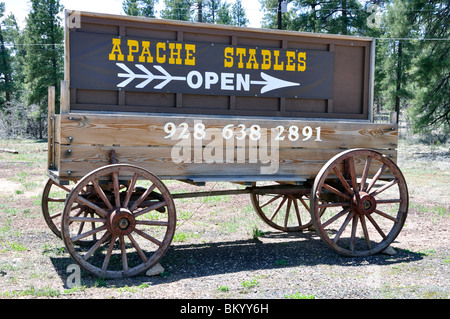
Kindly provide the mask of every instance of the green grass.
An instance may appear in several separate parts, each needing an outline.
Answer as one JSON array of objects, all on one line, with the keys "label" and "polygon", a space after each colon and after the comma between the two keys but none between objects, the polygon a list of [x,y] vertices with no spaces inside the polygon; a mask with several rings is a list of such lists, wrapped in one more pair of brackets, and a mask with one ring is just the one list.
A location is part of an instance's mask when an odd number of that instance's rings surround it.
[{"label": "green grass", "polygon": [[298,292],[296,292],[296,293],[288,295],[283,296],[288,299],[315,299],[314,295],[307,295],[301,294]]},{"label": "green grass", "polygon": [[190,239],[191,238],[200,238],[201,236],[202,235],[191,232],[176,232],[173,238],[173,241],[176,242],[184,242]]},{"label": "green grass", "polygon": [[260,284],[259,283],[256,279],[251,279],[253,280],[246,280],[242,282],[241,283],[242,287],[246,289],[253,288]]},{"label": "green grass", "polygon": [[27,296],[42,297],[59,297],[61,294],[61,292],[50,287],[46,287],[38,289],[35,289],[34,285],[29,287],[31,288],[27,289],[9,292],[3,292],[2,295],[6,297],[23,297]]},{"label": "green grass", "polygon": [[218,291],[223,292],[228,292],[229,290],[230,289],[226,286],[221,286],[217,288]]}]

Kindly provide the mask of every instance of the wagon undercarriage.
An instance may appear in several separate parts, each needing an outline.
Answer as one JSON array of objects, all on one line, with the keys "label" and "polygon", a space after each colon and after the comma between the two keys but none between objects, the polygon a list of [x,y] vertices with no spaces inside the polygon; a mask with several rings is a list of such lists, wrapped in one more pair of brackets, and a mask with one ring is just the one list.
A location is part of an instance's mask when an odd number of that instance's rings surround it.
[{"label": "wagon undercarriage", "polygon": [[[140,274],[159,261],[170,246],[176,227],[176,216],[174,200],[181,198],[226,195],[249,194],[257,215],[270,226],[281,231],[315,230],[326,244],[341,254],[351,256],[365,256],[377,253],[388,247],[397,236],[403,225],[407,214],[408,198],[405,180],[396,165],[385,156],[372,150],[358,149],[345,151],[329,161],[314,180],[308,180],[298,185],[294,183],[275,182],[264,185],[256,183],[241,189],[171,194],[158,177],[137,166],[125,164],[113,164],[97,169],[83,177],[71,190],[50,179],[45,189],[42,203],[46,221],[55,234],[62,238],[72,258],[90,273],[107,278],[122,278]],[[356,174],[354,167],[355,161],[361,161],[365,164],[362,174]],[[63,207],[61,216],[61,208],[53,207],[53,203],[60,203]]]}]

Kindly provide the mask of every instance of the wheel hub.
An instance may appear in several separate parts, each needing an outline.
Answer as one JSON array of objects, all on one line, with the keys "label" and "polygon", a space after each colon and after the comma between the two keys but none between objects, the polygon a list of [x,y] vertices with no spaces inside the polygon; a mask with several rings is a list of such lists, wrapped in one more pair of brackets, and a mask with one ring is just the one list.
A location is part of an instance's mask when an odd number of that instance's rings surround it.
[{"label": "wheel hub", "polygon": [[108,227],[111,232],[116,235],[121,236],[130,234],[134,230],[135,226],[135,219],[132,213],[128,209],[124,208],[120,208],[113,211],[110,215],[108,219]]},{"label": "wheel hub", "polygon": [[374,197],[365,192],[359,192],[353,196],[352,203],[352,209],[356,212],[363,215],[369,215],[375,211],[376,207],[376,201]]}]

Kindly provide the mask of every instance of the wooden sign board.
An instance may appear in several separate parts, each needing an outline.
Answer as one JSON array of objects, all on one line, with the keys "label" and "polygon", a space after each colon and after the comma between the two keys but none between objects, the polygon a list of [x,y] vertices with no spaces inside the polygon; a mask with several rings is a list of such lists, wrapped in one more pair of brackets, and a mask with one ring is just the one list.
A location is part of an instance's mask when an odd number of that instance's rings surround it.
[{"label": "wooden sign board", "polygon": [[127,112],[248,116],[330,118],[370,120],[372,76],[373,69],[373,39],[366,38],[247,28],[126,16],[66,11],[67,21],[72,21],[66,28],[66,61],[65,80],[70,83],[70,111],[115,112]]}]

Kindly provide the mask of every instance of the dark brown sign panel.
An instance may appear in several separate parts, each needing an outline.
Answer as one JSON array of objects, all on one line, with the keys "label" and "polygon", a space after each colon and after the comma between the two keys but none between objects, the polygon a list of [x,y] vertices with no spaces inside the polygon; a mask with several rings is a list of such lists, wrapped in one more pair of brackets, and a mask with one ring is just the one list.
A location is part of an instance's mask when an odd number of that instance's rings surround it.
[{"label": "dark brown sign panel", "polygon": [[246,46],[235,46],[213,43],[190,43],[131,37],[75,32],[70,35],[70,55],[71,59],[70,72],[71,88],[97,90],[117,90],[147,92],[199,94],[206,95],[222,95],[319,99],[333,99],[334,52],[297,49],[284,49]]}]

